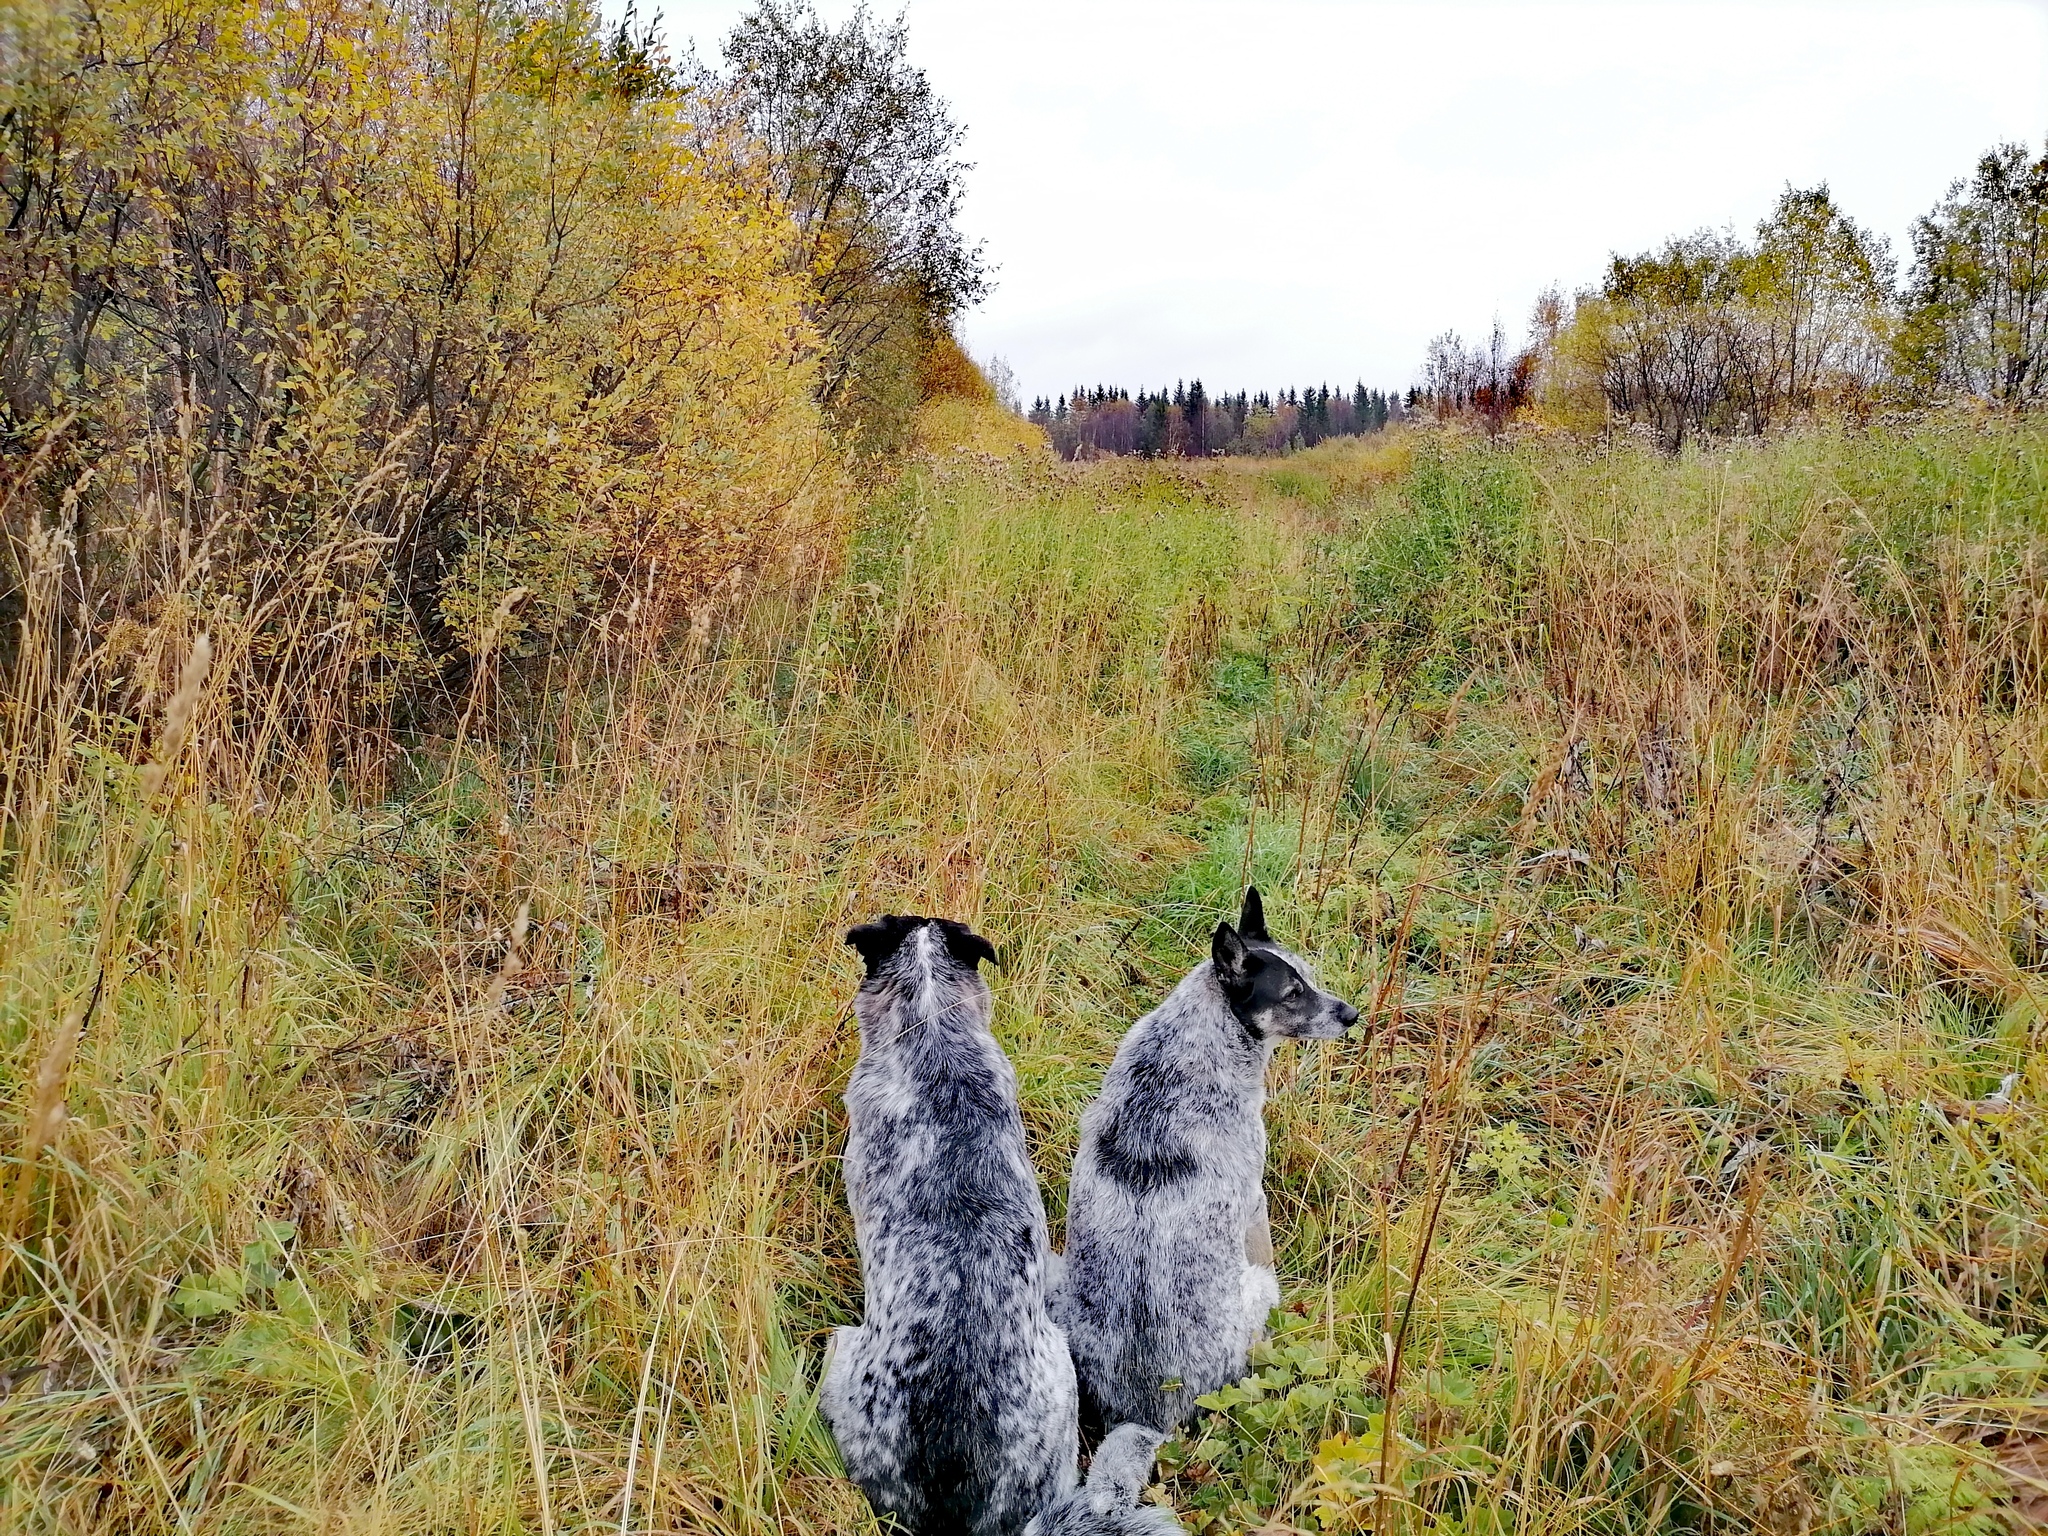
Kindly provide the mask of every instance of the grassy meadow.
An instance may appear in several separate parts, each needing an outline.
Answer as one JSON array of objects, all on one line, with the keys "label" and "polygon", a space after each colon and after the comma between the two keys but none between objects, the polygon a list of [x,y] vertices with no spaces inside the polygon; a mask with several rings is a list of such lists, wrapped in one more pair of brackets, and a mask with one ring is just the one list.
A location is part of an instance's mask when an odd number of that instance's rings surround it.
[{"label": "grassy meadow", "polygon": [[957,422],[859,511],[843,562],[801,559],[671,647],[606,642],[476,670],[442,726],[330,753],[295,721],[318,702],[249,689],[253,639],[173,604],[136,649],[134,710],[100,710],[51,641],[63,550],[29,548],[4,765],[0,1033],[8,1154],[0,1196],[0,1528],[25,1532],[792,1532],[874,1529],[812,1407],[825,1330],[859,1316],[859,1270],[836,1168],[858,967],[843,930],[886,909],[968,918],[998,946],[996,1031],[1016,1062],[1056,1239],[1077,1119],[1124,1029],[1193,965],[1249,878],[1265,889],[1274,929],[1366,1012],[1366,1039],[1281,1049],[1273,1066],[1268,1183],[1286,1303],[1252,1376],[1165,1451],[1160,1496],[1196,1531],[1985,1533],[2048,1517],[2048,1140],[2040,1059],[2048,965],[2048,430],[1994,419],[1939,419],[1692,450],[1398,432],[1265,462],[1058,464],[1028,442],[960,448]]}]

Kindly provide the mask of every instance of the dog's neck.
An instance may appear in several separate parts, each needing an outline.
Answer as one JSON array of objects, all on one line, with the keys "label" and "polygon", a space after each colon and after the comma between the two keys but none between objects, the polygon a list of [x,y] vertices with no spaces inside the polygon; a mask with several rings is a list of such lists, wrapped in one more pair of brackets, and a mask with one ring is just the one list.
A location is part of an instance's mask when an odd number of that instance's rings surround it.
[{"label": "dog's neck", "polygon": [[1251,1031],[1239,1018],[1215,973],[1213,962],[1204,961],[1191,971],[1153,1013],[1153,1027],[1168,1055],[1195,1074],[1231,1083],[1249,1092],[1262,1095],[1267,1064],[1273,1052],[1274,1042]]},{"label": "dog's neck", "polygon": [[862,1058],[879,1060],[934,1044],[936,1036],[960,1041],[989,1039],[987,990],[970,971],[963,974],[957,966],[940,965],[929,927],[919,931],[880,976],[870,980],[856,997],[854,1010],[860,1029]]}]

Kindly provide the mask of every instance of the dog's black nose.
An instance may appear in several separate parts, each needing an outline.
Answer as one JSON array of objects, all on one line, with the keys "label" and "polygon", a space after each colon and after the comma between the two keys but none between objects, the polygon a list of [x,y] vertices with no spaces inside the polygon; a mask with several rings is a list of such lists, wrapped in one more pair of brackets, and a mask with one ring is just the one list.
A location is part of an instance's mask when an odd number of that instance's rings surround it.
[{"label": "dog's black nose", "polygon": [[1356,1007],[1349,1004],[1340,1002],[1338,1005],[1337,1014],[1340,1022],[1347,1027],[1357,1021],[1359,1017],[1359,1012]]}]

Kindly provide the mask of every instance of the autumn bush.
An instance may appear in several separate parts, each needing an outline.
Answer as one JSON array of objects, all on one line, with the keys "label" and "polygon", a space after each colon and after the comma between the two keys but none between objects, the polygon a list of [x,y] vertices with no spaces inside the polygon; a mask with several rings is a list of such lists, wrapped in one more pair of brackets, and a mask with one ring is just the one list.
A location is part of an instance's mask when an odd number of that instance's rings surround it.
[{"label": "autumn bush", "polygon": [[0,448],[15,467],[5,514],[17,570],[6,599],[17,621],[38,579],[57,654],[98,658],[81,683],[114,702],[166,684],[143,635],[211,629],[238,654],[237,683],[347,726],[387,723],[397,707],[441,709],[484,657],[528,655],[556,641],[687,623],[787,569],[833,559],[841,506],[841,471],[814,401],[817,350],[784,221],[694,121],[698,104],[644,39],[603,32],[589,9],[342,0],[295,6],[217,0],[20,6],[6,13],[5,142]]}]

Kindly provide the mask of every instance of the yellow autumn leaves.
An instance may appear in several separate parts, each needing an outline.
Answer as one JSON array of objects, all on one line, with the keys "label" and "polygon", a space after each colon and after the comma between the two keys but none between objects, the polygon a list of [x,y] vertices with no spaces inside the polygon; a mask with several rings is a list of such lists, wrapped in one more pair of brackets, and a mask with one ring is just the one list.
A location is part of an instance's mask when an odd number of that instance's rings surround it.
[{"label": "yellow autumn leaves", "polygon": [[[182,612],[206,615],[282,687],[374,704],[466,650],[529,648],[568,633],[665,625],[828,550],[840,511],[843,474],[813,397],[817,347],[784,221],[700,102],[646,45],[603,31],[594,10],[320,0],[299,7],[243,0],[116,0],[12,7],[0,15],[10,46],[0,104],[18,128],[0,162],[20,217],[1,248],[7,435],[48,460],[11,513],[29,524],[67,518],[91,587],[112,590],[111,612],[151,627]],[[506,593],[529,595],[501,618]]]}]

